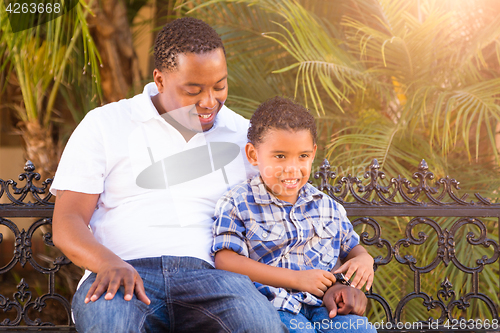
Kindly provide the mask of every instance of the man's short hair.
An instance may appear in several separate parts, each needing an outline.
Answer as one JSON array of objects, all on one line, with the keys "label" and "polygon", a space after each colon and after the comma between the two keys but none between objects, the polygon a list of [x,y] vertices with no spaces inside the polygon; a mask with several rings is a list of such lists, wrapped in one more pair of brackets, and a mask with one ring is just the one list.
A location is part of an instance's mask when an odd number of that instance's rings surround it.
[{"label": "man's short hair", "polygon": [[298,130],[307,130],[311,133],[314,145],[316,142],[316,125],[314,117],[310,113],[304,106],[298,104],[287,98],[276,96],[266,101],[259,106],[253,115],[250,120],[250,127],[247,135],[248,141],[255,146],[262,142],[266,132],[272,129],[280,129],[297,131]]},{"label": "man's short hair", "polygon": [[201,20],[190,17],[183,17],[175,20],[165,25],[162,30],[158,33],[154,46],[155,68],[161,71],[172,71],[176,69],[177,65],[176,59],[178,54],[191,52],[192,53],[200,54],[220,48],[225,52],[222,40],[215,30],[206,23]]}]

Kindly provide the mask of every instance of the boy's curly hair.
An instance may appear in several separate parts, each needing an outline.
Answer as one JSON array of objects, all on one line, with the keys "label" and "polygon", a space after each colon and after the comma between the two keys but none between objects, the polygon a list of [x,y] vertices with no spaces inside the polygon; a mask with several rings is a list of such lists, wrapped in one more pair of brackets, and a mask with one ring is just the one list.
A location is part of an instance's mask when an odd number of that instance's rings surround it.
[{"label": "boy's curly hair", "polygon": [[192,53],[200,54],[221,48],[225,55],[225,50],[221,39],[214,29],[201,20],[190,17],[185,17],[175,20],[165,25],[162,30],[158,33],[155,43],[154,50],[155,68],[161,71],[165,70],[168,72],[175,70],[177,66],[176,58],[178,54],[191,52]]},{"label": "boy's curly hair", "polygon": [[287,98],[276,96],[260,104],[250,120],[250,127],[247,135],[248,141],[255,146],[262,142],[263,138],[268,130],[273,129],[296,130],[309,130],[312,136],[314,145],[316,142],[316,126],[314,118],[304,106],[298,104]]}]

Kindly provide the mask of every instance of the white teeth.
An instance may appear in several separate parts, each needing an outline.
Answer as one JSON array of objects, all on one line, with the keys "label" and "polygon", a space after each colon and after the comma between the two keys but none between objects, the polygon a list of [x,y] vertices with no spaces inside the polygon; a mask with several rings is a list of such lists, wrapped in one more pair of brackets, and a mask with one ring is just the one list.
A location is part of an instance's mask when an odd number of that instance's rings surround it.
[{"label": "white teeth", "polygon": [[299,181],[296,179],[294,180],[285,180],[281,181],[288,185],[293,185],[297,183]]},{"label": "white teeth", "polygon": [[199,114],[198,116],[202,118],[206,119],[210,118],[211,114],[205,115]]}]

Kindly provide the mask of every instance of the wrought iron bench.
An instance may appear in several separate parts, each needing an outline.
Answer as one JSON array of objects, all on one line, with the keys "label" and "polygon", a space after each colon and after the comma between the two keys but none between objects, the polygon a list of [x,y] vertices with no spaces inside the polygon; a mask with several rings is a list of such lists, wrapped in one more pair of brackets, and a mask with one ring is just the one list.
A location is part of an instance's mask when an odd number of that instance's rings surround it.
[{"label": "wrought iron bench", "polygon": [[[475,201],[466,201],[466,195],[457,198],[458,182],[448,177],[442,178],[431,184],[434,177],[423,160],[413,176],[417,184],[399,176],[388,181],[375,159],[364,174],[365,182],[350,175],[343,177],[332,171],[326,159],[314,176],[318,187],[344,206],[363,243],[375,257],[376,273],[374,287],[366,293],[369,300],[368,317],[379,332],[480,332],[500,332],[498,301],[500,286],[498,265],[494,265],[500,254],[499,242],[489,238],[498,233],[500,221],[500,204],[491,202],[477,193]],[[70,313],[71,289],[65,297],[61,295],[61,270],[72,263],[61,254],[39,250],[35,239],[43,240],[46,248],[53,248],[50,228],[53,209],[53,199],[48,191],[52,179],[42,182],[39,188],[34,183],[41,180],[32,163],[28,161],[18,180],[25,183],[22,187],[12,180],[0,180],[0,201],[0,219],[0,260],[0,285],[0,331],[75,332]],[[42,277],[47,285],[42,289],[39,284],[28,284],[28,267],[34,274]],[[27,230],[18,227],[18,221],[24,218],[33,218]],[[419,308],[428,316],[416,318],[408,311]],[[382,295],[376,293],[384,288],[390,292]],[[8,252],[13,256],[2,260]],[[49,308],[57,309],[46,315]],[[461,290],[455,292],[453,283]],[[474,251],[478,246],[483,252]],[[4,247],[11,244],[10,250]]]}]

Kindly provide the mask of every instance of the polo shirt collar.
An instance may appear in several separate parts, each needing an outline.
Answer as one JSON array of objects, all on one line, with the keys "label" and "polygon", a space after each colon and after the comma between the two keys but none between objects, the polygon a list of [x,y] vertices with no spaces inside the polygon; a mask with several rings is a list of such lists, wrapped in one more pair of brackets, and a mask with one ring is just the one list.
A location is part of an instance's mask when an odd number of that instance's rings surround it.
[{"label": "polo shirt collar", "polygon": [[[142,122],[146,122],[154,118],[162,118],[155,107],[150,97],[157,95],[159,93],[155,83],[151,82],[144,86],[143,93],[135,97],[137,100],[138,107],[134,108],[132,116],[133,119]],[[226,128],[233,132],[237,132],[237,127],[234,118],[230,116],[230,111],[224,104],[216,117],[214,125],[207,133],[217,128]]]},{"label": "polo shirt collar", "polygon": [[235,122],[234,116],[231,116],[231,110],[229,110],[224,104],[216,116],[214,126],[209,131],[214,130],[212,129],[220,128],[224,127],[233,132],[237,132],[239,130],[238,129]]},{"label": "polo shirt collar", "polygon": [[132,119],[141,122],[146,122],[152,119],[157,117],[161,117],[155,107],[151,99],[152,96],[154,96],[159,93],[155,83],[151,82],[146,85],[145,86],[142,94],[132,97],[136,105],[132,110]]},{"label": "polo shirt collar", "polygon": [[[279,199],[275,196],[269,193],[269,191],[267,190],[263,181],[259,174],[250,179],[250,185],[252,193],[256,203],[261,205],[265,205],[273,203],[280,206],[289,205],[291,204]],[[296,204],[300,204],[299,205],[310,202],[322,197],[323,195],[322,193],[309,183],[306,183],[299,191],[297,200]]]}]

